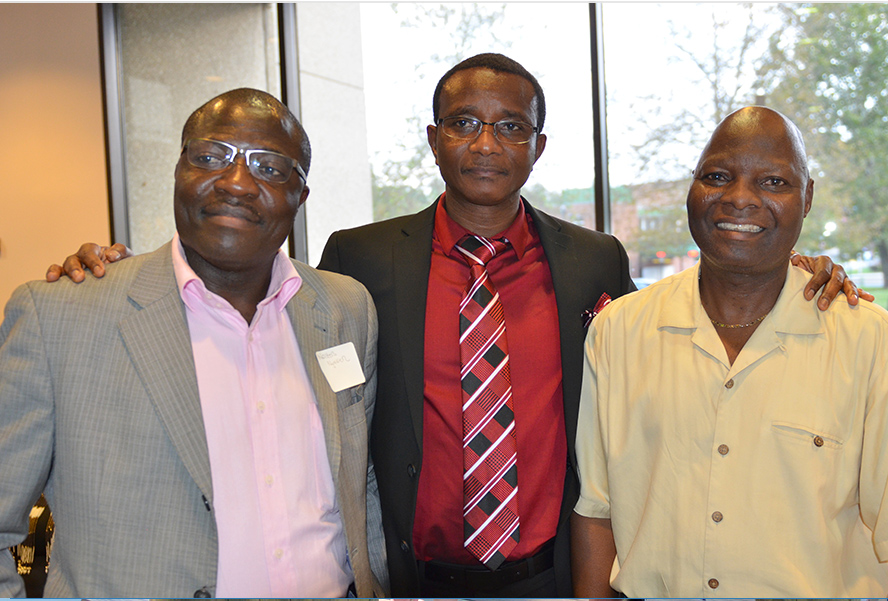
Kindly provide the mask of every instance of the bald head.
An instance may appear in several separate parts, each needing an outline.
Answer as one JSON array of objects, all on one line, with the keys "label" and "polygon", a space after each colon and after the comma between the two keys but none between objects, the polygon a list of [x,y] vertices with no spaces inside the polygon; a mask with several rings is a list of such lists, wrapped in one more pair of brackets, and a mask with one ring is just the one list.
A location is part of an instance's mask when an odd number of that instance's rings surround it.
[{"label": "bald head", "polygon": [[182,143],[194,136],[193,132],[206,123],[219,119],[224,119],[238,122],[247,117],[271,116],[277,120],[280,126],[294,141],[299,148],[301,156],[296,158],[306,173],[310,170],[311,150],[308,136],[301,124],[287,107],[273,96],[264,91],[248,88],[238,88],[219,95],[211,99],[192,113],[184,125],[182,133]]},{"label": "bald head", "polygon": [[[731,113],[717,126],[701,155],[695,170],[697,172],[703,159],[716,148],[722,150],[724,140],[731,140],[755,138],[764,145],[787,142],[791,154],[783,157],[793,162],[802,170],[806,179],[809,177],[806,148],[800,131],[796,125],[781,113],[764,106],[749,106]],[[785,150],[782,154],[787,155]]]}]

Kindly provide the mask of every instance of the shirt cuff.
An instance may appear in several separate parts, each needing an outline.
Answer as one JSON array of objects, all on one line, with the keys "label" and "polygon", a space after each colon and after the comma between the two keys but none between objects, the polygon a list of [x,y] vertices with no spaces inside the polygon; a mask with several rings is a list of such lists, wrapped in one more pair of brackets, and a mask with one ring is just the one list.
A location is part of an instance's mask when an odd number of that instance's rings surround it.
[{"label": "shirt cuff", "polygon": [[881,541],[874,544],[876,554],[879,561],[884,563],[884,562],[888,561],[888,541]]},{"label": "shirt cuff", "polygon": [[609,505],[598,500],[595,500],[580,496],[574,510],[578,514],[585,517],[594,518],[610,519],[610,509]]}]

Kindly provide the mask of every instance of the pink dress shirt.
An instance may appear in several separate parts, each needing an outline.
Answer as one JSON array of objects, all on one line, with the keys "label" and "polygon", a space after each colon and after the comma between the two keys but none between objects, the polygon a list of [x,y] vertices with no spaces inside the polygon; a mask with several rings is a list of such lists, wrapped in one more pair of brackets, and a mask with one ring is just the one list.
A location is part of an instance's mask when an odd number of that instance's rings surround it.
[{"label": "pink dress shirt", "polygon": [[347,547],[327,454],[321,418],[286,307],[303,282],[283,251],[276,257],[268,295],[258,306],[251,324],[223,298],[209,291],[188,264],[177,234],[173,246],[173,263],[180,294],[186,308],[210,461],[219,549],[216,597],[343,597],[354,578],[347,558]]}]

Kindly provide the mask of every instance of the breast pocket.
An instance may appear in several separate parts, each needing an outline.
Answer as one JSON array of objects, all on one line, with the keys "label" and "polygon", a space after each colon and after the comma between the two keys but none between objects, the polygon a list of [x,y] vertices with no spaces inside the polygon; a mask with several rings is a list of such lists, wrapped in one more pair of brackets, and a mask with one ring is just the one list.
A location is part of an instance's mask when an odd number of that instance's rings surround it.
[{"label": "breast pocket", "polygon": [[833,449],[841,450],[844,446],[844,442],[843,438],[833,433],[796,423],[787,421],[774,420],[772,423],[772,431],[779,437],[785,440],[789,443],[810,447],[815,450],[820,449],[828,450]]},{"label": "breast pocket", "polygon": [[[769,458],[773,462],[768,471],[781,482],[784,490],[792,490],[806,497],[808,502],[817,505],[820,515],[831,515],[856,502],[858,495],[858,482],[860,451],[852,437],[824,427],[815,427],[794,421],[777,419],[771,422],[775,456]],[[801,491],[809,491],[806,496]]]}]

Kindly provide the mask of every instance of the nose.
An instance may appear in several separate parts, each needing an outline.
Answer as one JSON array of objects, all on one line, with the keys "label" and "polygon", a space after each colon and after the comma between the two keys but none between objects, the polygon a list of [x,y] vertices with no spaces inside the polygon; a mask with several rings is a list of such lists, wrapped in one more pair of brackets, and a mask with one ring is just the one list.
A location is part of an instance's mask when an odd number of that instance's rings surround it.
[{"label": "nose", "polygon": [[737,177],[722,189],[721,201],[732,205],[737,209],[744,209],[750,207],[762,207],[762,202],[760,196],[760,190],[756,183],[746,178]]},{"label": "nose", "polygon": [[477,136],[470,145],[470,149],[485,155],[497,153],[501,151],[502,147],[500,142],[495,133],[494,125],[483,123]]},{"label": "nose", "polygon": [[225,168],[215,182],[215,188],[236,197],[245,196],[257,196],[259,193],[259,188],[246,163],[245,157],[240,154],[236,156],[234,161]]}]

